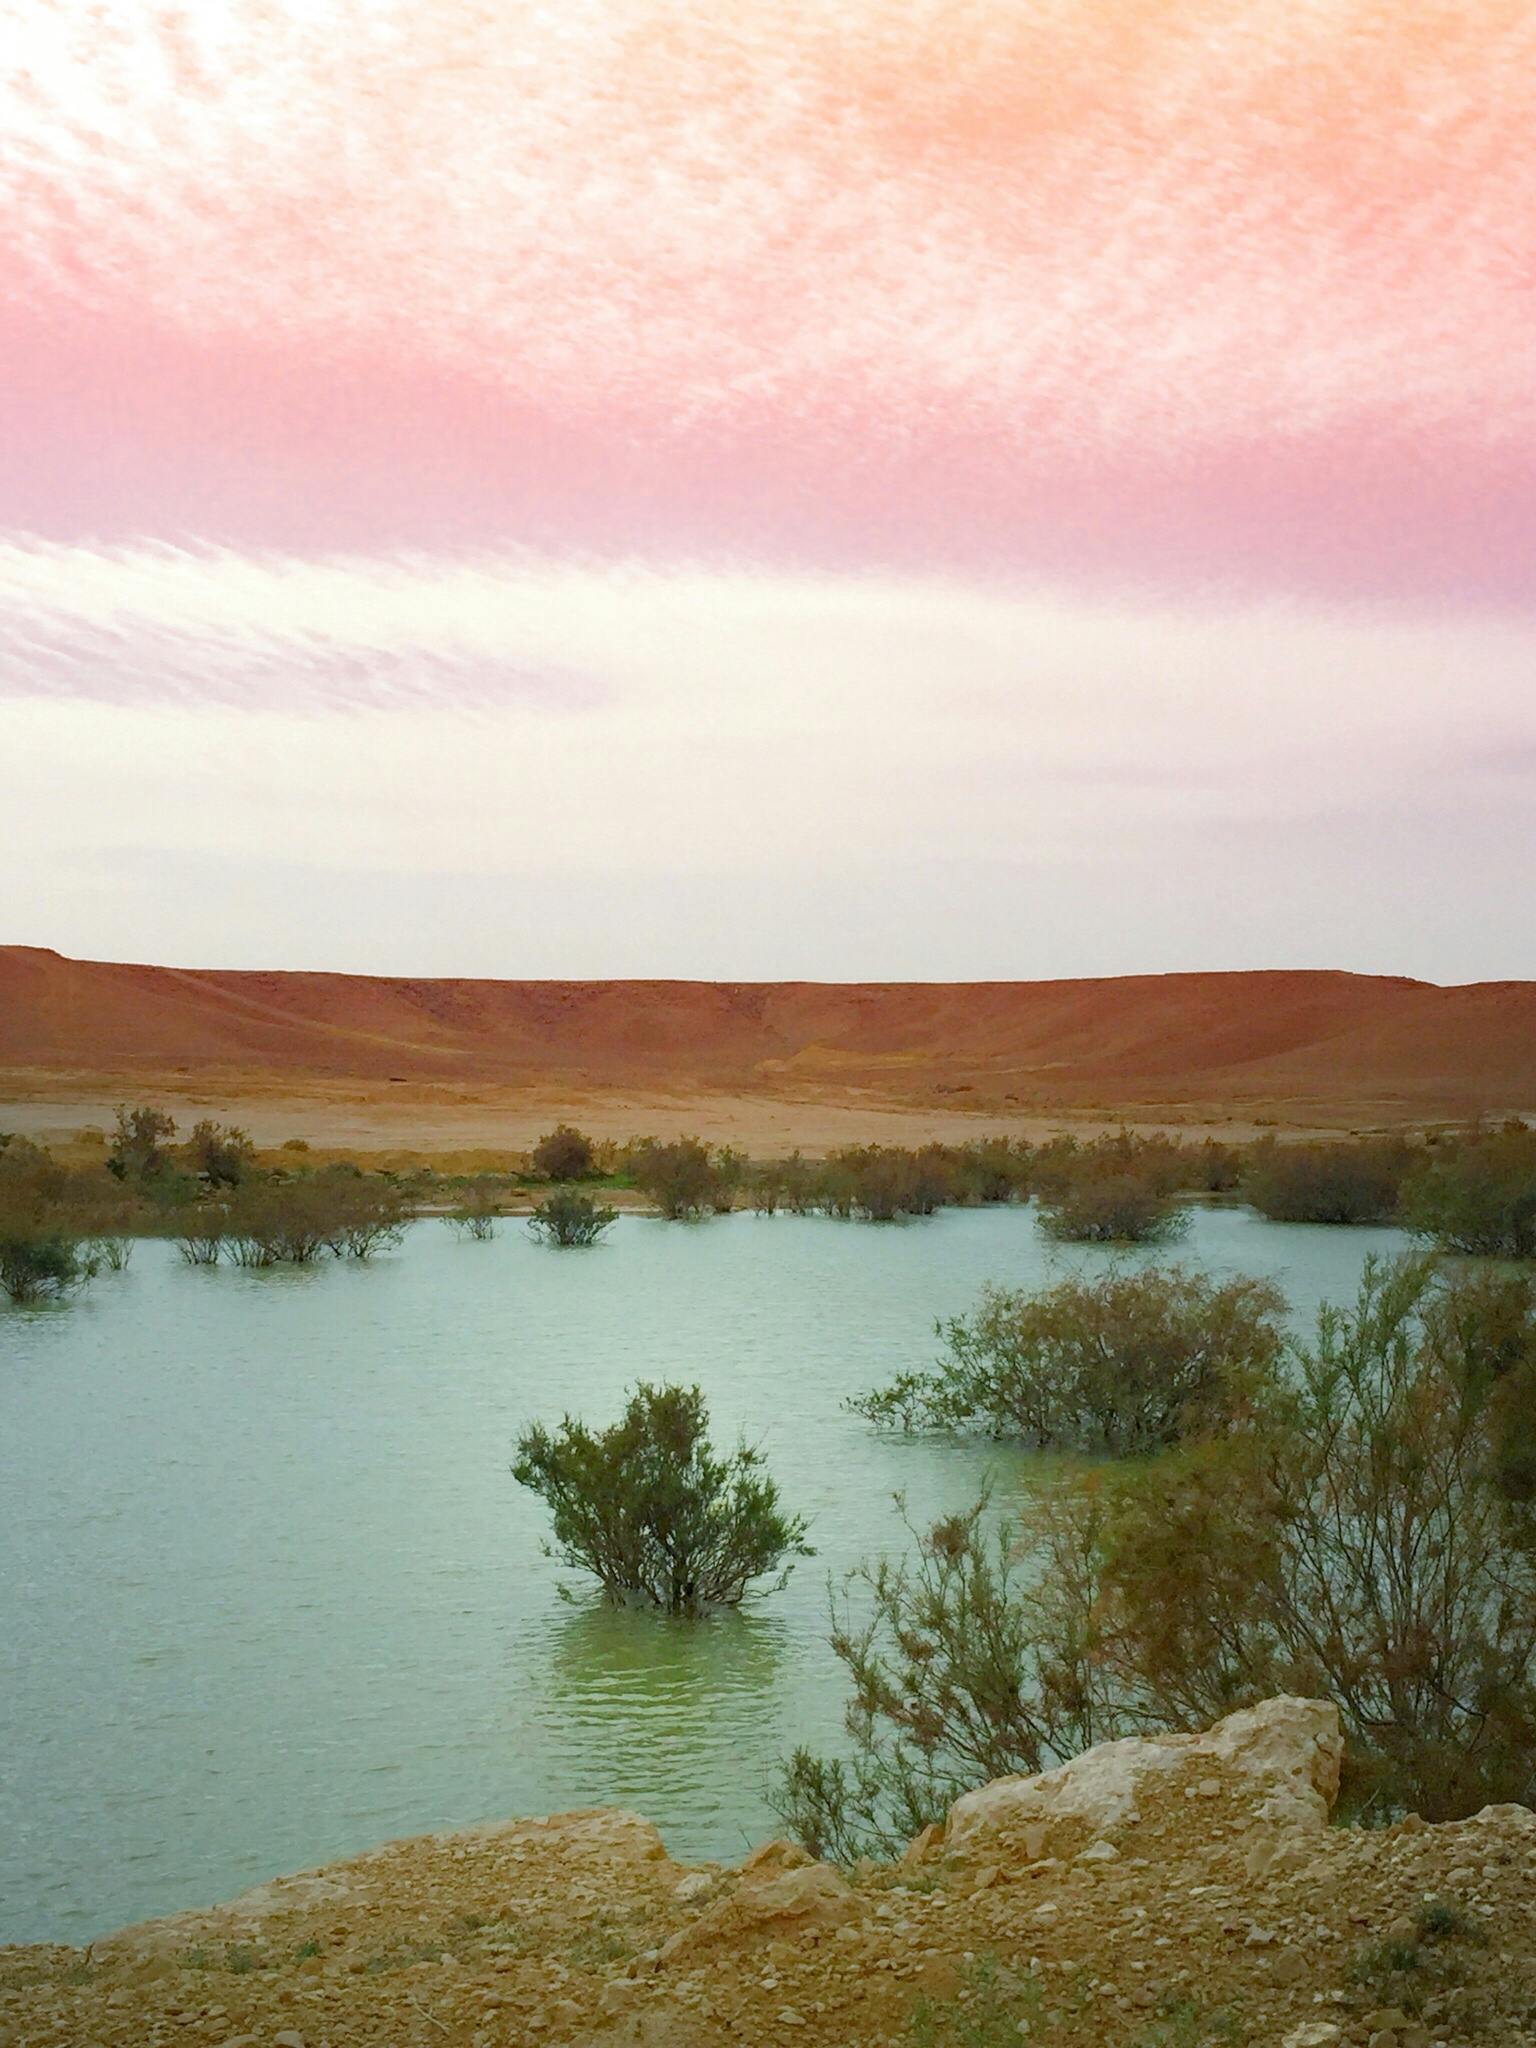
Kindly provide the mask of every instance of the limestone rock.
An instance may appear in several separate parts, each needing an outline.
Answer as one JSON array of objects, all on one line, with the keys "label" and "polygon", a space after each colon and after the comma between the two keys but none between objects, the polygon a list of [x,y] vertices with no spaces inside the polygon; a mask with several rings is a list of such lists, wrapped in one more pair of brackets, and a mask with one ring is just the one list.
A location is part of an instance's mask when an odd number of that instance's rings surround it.
[{"label": "limestone rock", "polygon": [[745,1882],[702,1914],[693,1925],[674,1934],[663,1947],[658,1958],[663,1966],[720,1942],[740,1943],[774,1939],[795,1940],[808,1933],[834,1930],[861,1916],[862,1908],[858,1897],[834,1869],[808,1861],[803,1865]]},{"label": "limestone rock", "polygon": [[1101,1839],[1139,1819],[1137,1792],[1149,1776],[1194,1767],[1207,1783],[1212,1763],[1224,1766],[1230,1783],[1251,1800],[1254,1818],[1282,1825],[1321,1826],[1326,1820],[1337,1792],[1343,1748],[1336,1709],[1324,1702],[1281,1696],[1227,1717],[1206,1733],[1125,1739],[1101,1744],[1052,1772],[1000,1779],[960,1798],[947,1816],[946,1841],[950,1852],[964,1854],[990,1834],[1019,1834],[1037,1824],[1074,1823]]}]

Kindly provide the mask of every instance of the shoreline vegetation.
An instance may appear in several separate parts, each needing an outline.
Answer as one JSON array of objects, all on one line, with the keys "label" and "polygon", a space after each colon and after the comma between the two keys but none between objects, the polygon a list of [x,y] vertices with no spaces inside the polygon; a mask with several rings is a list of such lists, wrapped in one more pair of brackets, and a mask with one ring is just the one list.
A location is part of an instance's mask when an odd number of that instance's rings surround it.
[{"label": "shoreline vegetation", "polygon": [[916,1147],[870,1144],[762,1159],[694,1137],[600,1142],[564,1123],[493,1171],[454,1175],[428,1167],[371,1170],[345,1157],[316,1162],[302,1137],[261,1152],[241,1127],[205,1117],[184,1133],[164,1109],[138,1104],[119,1109],[114,1129],[80,1131],[65,1158],[19,1134],[0,1132],[0,1291],[22,1305],[58,1299],[103,1270],[122,1269],[138,1237],[171,1239],[190,1264],[257,1267],[341,1258],[363,1261],[397,1244],[413,1219],[442,1217],[470,1241],[492,1239],[505,1219],[529,1217],[534,1234],[559,1249],[597,1243],[622,1208],[693,1224],[736,1210],[888,1225],[931,1216],[944,1208],[999,1204],[1032,1205],[1041,1230],[1058,1242],[1153,1247],[1177,1242],[1194,1202],[1243,1202],[1271,1220],[1343,1227],[1397,1225],[1437,1250],[1464,1257],[1536,1259],[1536,1128],[1519,1119],[1404,1135],[1279,1142],[1272,1134],[1246,1145],[1120,1131],[1085,1139],[1063,1133],[1040,1143],[1003,1135]]}]

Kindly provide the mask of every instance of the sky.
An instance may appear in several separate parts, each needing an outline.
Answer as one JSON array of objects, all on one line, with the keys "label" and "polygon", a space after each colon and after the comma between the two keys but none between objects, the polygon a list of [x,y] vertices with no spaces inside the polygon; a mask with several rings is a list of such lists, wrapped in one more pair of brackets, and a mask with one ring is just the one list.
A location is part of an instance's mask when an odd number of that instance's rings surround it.
[{"label": "sky", "polygon": [[1452,981],[1536,976],[1536,19],[1528,0],[187,0],[0,0],[0,938],[97,958],[423,974],[862,979],[1005,978],[1326,965]]}]

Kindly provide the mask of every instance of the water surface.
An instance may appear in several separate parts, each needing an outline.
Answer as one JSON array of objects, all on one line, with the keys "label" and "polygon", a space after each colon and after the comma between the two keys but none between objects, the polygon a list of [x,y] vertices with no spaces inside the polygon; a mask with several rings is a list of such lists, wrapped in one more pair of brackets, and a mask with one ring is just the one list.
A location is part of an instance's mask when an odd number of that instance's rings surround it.
[{"label": "water surface", "polygon": [[[987,1446],[884,1438],[841,1408],[845,1396],[934,1355],[933,1321],[969,1308],[985,1281],[1039,1285],[1063,1270],[1101,1268],[1108,1254],[1046,1245],[1028,1211],[996,1208],[889,1227],[743,1215],[691,1227],[626,1216],[593,1252],[550,1252],[513,1223],[485,1245],[427,1223],[374,1266],[257,1272],[186,1268],[168,1245],[140,1244],[127,1274],[104,1277],[64,1309],[0,1312],[0,1940],[85,1940],[133,1919],[215,1901],[265,1877],[353,1852],[392,1835],[578,1805],[629,1803],[656,1821],[679,1857],[733,1857],[774,1825],[762,1794],[777,1761],[797,1743],[836,1745],[845,1689],[825,1638],[826,1576],[902,1539],[893,1493],[921,1519],[967,1502],[989,1466],[1005,1490],[1027,1484],[1028,1459]],[[507,1472],[517,1428],[532,1416],[612,1417],[633,1380],[666,1377],[703,1385],[719,1437],[759,1440],[790,1507],[811,1516],[818,1557],[799,1564],[786,1590],[696,1628],[608,1610],[541,1553],[545,1510]],[[1402,1248],[1396,1232],[1269,1225],[1243,1209],[1202,1210],[1179,1257],[1213,1271],[1275,1277],[1302,1316],[1353,1292],[1365,1253]]]}]

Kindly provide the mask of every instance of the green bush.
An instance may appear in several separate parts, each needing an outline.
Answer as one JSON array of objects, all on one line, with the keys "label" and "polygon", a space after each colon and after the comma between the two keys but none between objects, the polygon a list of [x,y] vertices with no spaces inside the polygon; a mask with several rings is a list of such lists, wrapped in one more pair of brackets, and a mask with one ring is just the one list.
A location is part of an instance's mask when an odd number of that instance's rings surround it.
[{"label": "green bush", "polygon": [[1408,1228],[1448,1251],[1466,1255],[1522,1260],[1536,1258],[1536,1131],[1517,1121],[1488,1136],[1472,1138],[1435,1151],[1409,1180],[1403,1198],[1403,1219]]},{"label": "green bush", "polygon": [[533,1151],[532,1160],[534,1171],[550,1182],[571,1182],[587,1178],[593,1171],[594,1149],[591,1139],[570,1125],[563,1123],[539,1139]]},{"label": "green bush", "polygon": [[1270,1138],[1256,1148],[1240,1186],[1244,1199],[1270,1220],[1345,1225],[1387,1224],[1396,1216],[1403,1181],[1412,1157],[1408,1147],[1399,1140],[1279,1144]]},{"label": "green bush", "polygon": [[633,1150],[632,1169],[635,1184],[668,1220],[687,1220],[730,1208],[734,1191],[734,1157],[726,1173],[719,1172],[710,1148],[697,1138],[687,1137],[667,1142],[646,1139]]},{"label": "green bush", "polygon": [[256,1149],[248,1133],[238,1126],[220,1124],[212,1119],[203,1119],[195,1125],[184,1150],[186,1164],[191,1172],[212,1188],[236,1187],[252,1168]]},{"label": "green bush", "polygon": [[885,1426],[977,1429],[1043,1446],[1132,1454],[1154,1451],[1249,1413],[1271,1390],[1283,1348],[1283,1299],[1271,1285],[1247,1278],[1220,1283],[1176,1267],[1070,1278],[1039,1294],[988,1288],[976,1312],[938,1325],[948,1351],[935,1366],[854,1400],[854,1410]]},{"label": "green bush", "polygon": [[31,1305],[58,1299],[92,1275],[96,1266],[79,1244],[55,1229],[19,1227],[14,1220],[0,1223],[0,1289],[17,1305]]},{"label": "green bush", "polygon": [[560,1248],[578,1248],[593,1245],[617,1219],[618,1212],[610,1207],[598,1205],[591,1197],[571,1191],[559,1191],[548,1198],[536,1208],[529,1222],[530,1233],[551,1245]]},{"label": "green bush", "polygon": [[131,1108],[118,1106],[113,1145],[107,1163],[109,1170],[120,1180],[147,1181],[164,1171],[170,1163],[166,1144],[175,1135],[176,1125],[171,1115],[154,1107],[142,1105]]},{"label": "green bush", "polygon": [[1345,1811],[1454,1819],[1501,1800],[1536,1804],[1536,1491],[1509,1484],[1510,1431],[1527,1431],[1536,1393],[1536,1291],[1517,1278],[1442,1274],[1425,1258],[1368,1267],[1352,1309],[1324,1308],[1311,1342],[1291,1346],[1288,1377],[1245,1427],[1204,1435],[1150,1461],[1062,1474],[1010,1525],[978,1508],[916,1537],[916,1557],[866,1566],[851,1577],[831,1640],[851,1679],[850,1756],[828,1760],[797,1752],[779,1789],[779,1808],[806,1843],[842,1857],[896,1847],[970,1786],[1010,1771],[1032,1771],[1113,1735],[1198,1727],[1280,1691],[1332,1699],[1347,1731]]},{"label": "green bush", "polygon": [[565,1563],[595,1575],[613,1600],[649,1604],[669,1614],[690,1617],[739,1602],[752,1580],[785,1567],[785,1560],[807,1552],[804,1521],[785,1514],[757,1451],[744,1444],[722,1459],[708,1445],[708,1415],[700,1388],[639,1385],[619,1422],[597,1433],[568,1415],[556,1432],[535,1423],[519,1439],[513,1477],[545,1499],[552,1513],[555,1553]]},{"label": "green bush", "polygon": [[1099,1157],[1087,1156],[1073,1163],[1040,1198],[1039,1219],[1045,1234],[1059,1241],[1116,1244],[1158,1244],[1172,1241],[1188,1228],[1188,1211],[1175,1205],[1156,1178]]},{"label": "green bush", "polygon": [[457,1234],[474,1241],[488,1241],[495,1236],[499,1206],[494,1190],[482,1185],[469,1189],[459,1206],[446,1217],[450,1228]]}]

